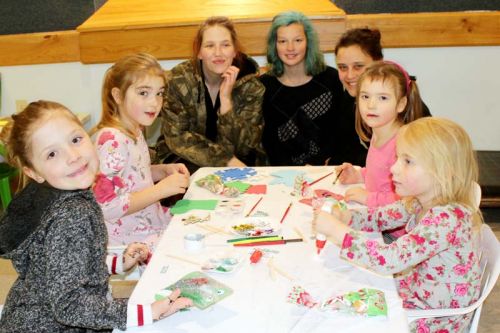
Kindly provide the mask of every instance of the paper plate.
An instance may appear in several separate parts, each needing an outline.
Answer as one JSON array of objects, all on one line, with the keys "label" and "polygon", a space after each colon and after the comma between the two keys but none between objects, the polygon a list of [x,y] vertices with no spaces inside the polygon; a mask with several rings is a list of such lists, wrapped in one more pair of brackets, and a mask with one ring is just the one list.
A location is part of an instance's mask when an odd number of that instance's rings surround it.
[{"label": "paper plate", "polygon": [[216,254],[207,259],[201,267],[203,272],[211,273],[224,274],[229,274],[233,273],[240,267],[243,260],[242,256],[237,253],[230,251]]}]

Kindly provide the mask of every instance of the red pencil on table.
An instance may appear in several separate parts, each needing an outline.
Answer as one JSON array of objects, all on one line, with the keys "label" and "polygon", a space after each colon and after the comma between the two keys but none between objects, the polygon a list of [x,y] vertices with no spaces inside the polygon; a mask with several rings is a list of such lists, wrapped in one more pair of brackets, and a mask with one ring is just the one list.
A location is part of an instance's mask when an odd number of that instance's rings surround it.
[{"label": "red pencil on table", "polygon": [[312,182],[308,184],[310,186],[320,181],[329,176],[333,174],[333,172],[331,172],[327,174]]},{"label": "red pencil on table", "polygon": [[286,217],[289,212],[290,209],[292,205],[292,203],[291,201],[284,213],[280,221],[280,224],[282,224]]},{"label": "red pencil on table", "polygon": [[260,197],[260,198],[251,209],[245,216],[245,217],[249,217],[250,215],[255,209],[261,201],[263,198],[264,197]]}]

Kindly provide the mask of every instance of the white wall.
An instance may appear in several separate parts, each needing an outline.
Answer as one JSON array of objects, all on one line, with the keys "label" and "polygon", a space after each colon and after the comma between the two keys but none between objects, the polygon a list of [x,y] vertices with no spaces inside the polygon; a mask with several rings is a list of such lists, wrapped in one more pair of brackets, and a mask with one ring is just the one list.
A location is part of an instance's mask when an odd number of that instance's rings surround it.
[{"label": "white wall", "polygon": [[[417,76],[417,80],[423,99],[430,109],[433,115],[450,118],[462,125],[471,136],[475,149],[482,150],[500,150],[500,46],[484,47],[421,48],[401,49],[384,49],[385,59],[396,61],[405,67],[410,74]],[[111,64],[86,65],[79,63],[0,67],[2,84],[1,101],[1,116],[11,115],[15,110],[16,100],[25,100],[30,101],[44,99],[57,101],[67,106],[74,112],[86,112],[91,114],[90,127],[100,119],[100,91],[104,72]],[[161,61],[163,68],[170,69],[181,61]],[[327,64],[334,65],[334,55],[326,54]],[[264,56],[254,57],[263,66],[265,62]]]}]

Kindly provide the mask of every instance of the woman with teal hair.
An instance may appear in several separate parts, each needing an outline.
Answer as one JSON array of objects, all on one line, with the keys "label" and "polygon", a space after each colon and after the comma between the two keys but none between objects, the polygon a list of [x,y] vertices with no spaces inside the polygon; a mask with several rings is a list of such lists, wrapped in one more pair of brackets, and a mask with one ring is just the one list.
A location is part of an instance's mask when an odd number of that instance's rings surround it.
[{"label": "woman with teal hair", "polygon": [[318,38],[310,20],[302,13],[290,11],[281,13],[274,17],[267,39],[267,58],[269,71],[260,78],[266,88],[263,105],[263,114],[265,122],[262,142],[268,156],[271,165],[322,165],[331,157],[333,144],[331,132],[332,125],[335,121],[335,110],[339,109],[342,93],[342,85],[339,80],[337,70],[326,65],[322,54],[319,49]]}]

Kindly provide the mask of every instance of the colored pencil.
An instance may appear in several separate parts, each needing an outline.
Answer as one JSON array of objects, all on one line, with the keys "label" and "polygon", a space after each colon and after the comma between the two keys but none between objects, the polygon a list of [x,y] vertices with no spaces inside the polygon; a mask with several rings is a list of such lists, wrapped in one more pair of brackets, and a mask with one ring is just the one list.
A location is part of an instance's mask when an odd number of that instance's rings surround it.
[{"label": "colored pencil", "polygon": [[293,242],[301,242],[304,240],[300,238],[298,239],[285,239],[270,241],[253,242],[247,243],[233,243],[233,246],[241,247],[242,246],[258,246],[277,245],[282,245]]},{"label": "colored pencil", "polygon": [[333,174],[333,172],[331,172],[327,174],[312,182],[308,184],[310,186],[320,181],[329,176]]},{"label": "colored pencil", "polygon": [[231,242],[232,245],[236,244],[253,243],[257,243],[261,242],[274,241],[282,240],[284,239],[280,236],[272,236],[272,237],[256,239],[252,239],[242,240],[235,242]]},{"label": "colored pencil", "polygon": [[337,182],[339,178],[344,170],[343,168],[337,175],[333,182],[333,184],[334,186]]},{"label": "colored pencil", "polygon": [[245,216],[245,217],[249,217],[250,215],[255,209],[261,201],[262,201],[263,197],[260,197],[260,198],[251,209]]},{"label": "colored pencil", "polygon": [[231,243],[243,241],[250,240],[258,240],[262,239],[273,238],[278,237],[274,235],[266,236],[260,236],[248,237],[232,239],[228,239],[227,242],[227,243]]},{"label": "colored pencil", "polygon": [[289,212],[292,205],[292,203],[291,201],[284,213],[280,221],[280,224],[282,224],[286,217]]}]

